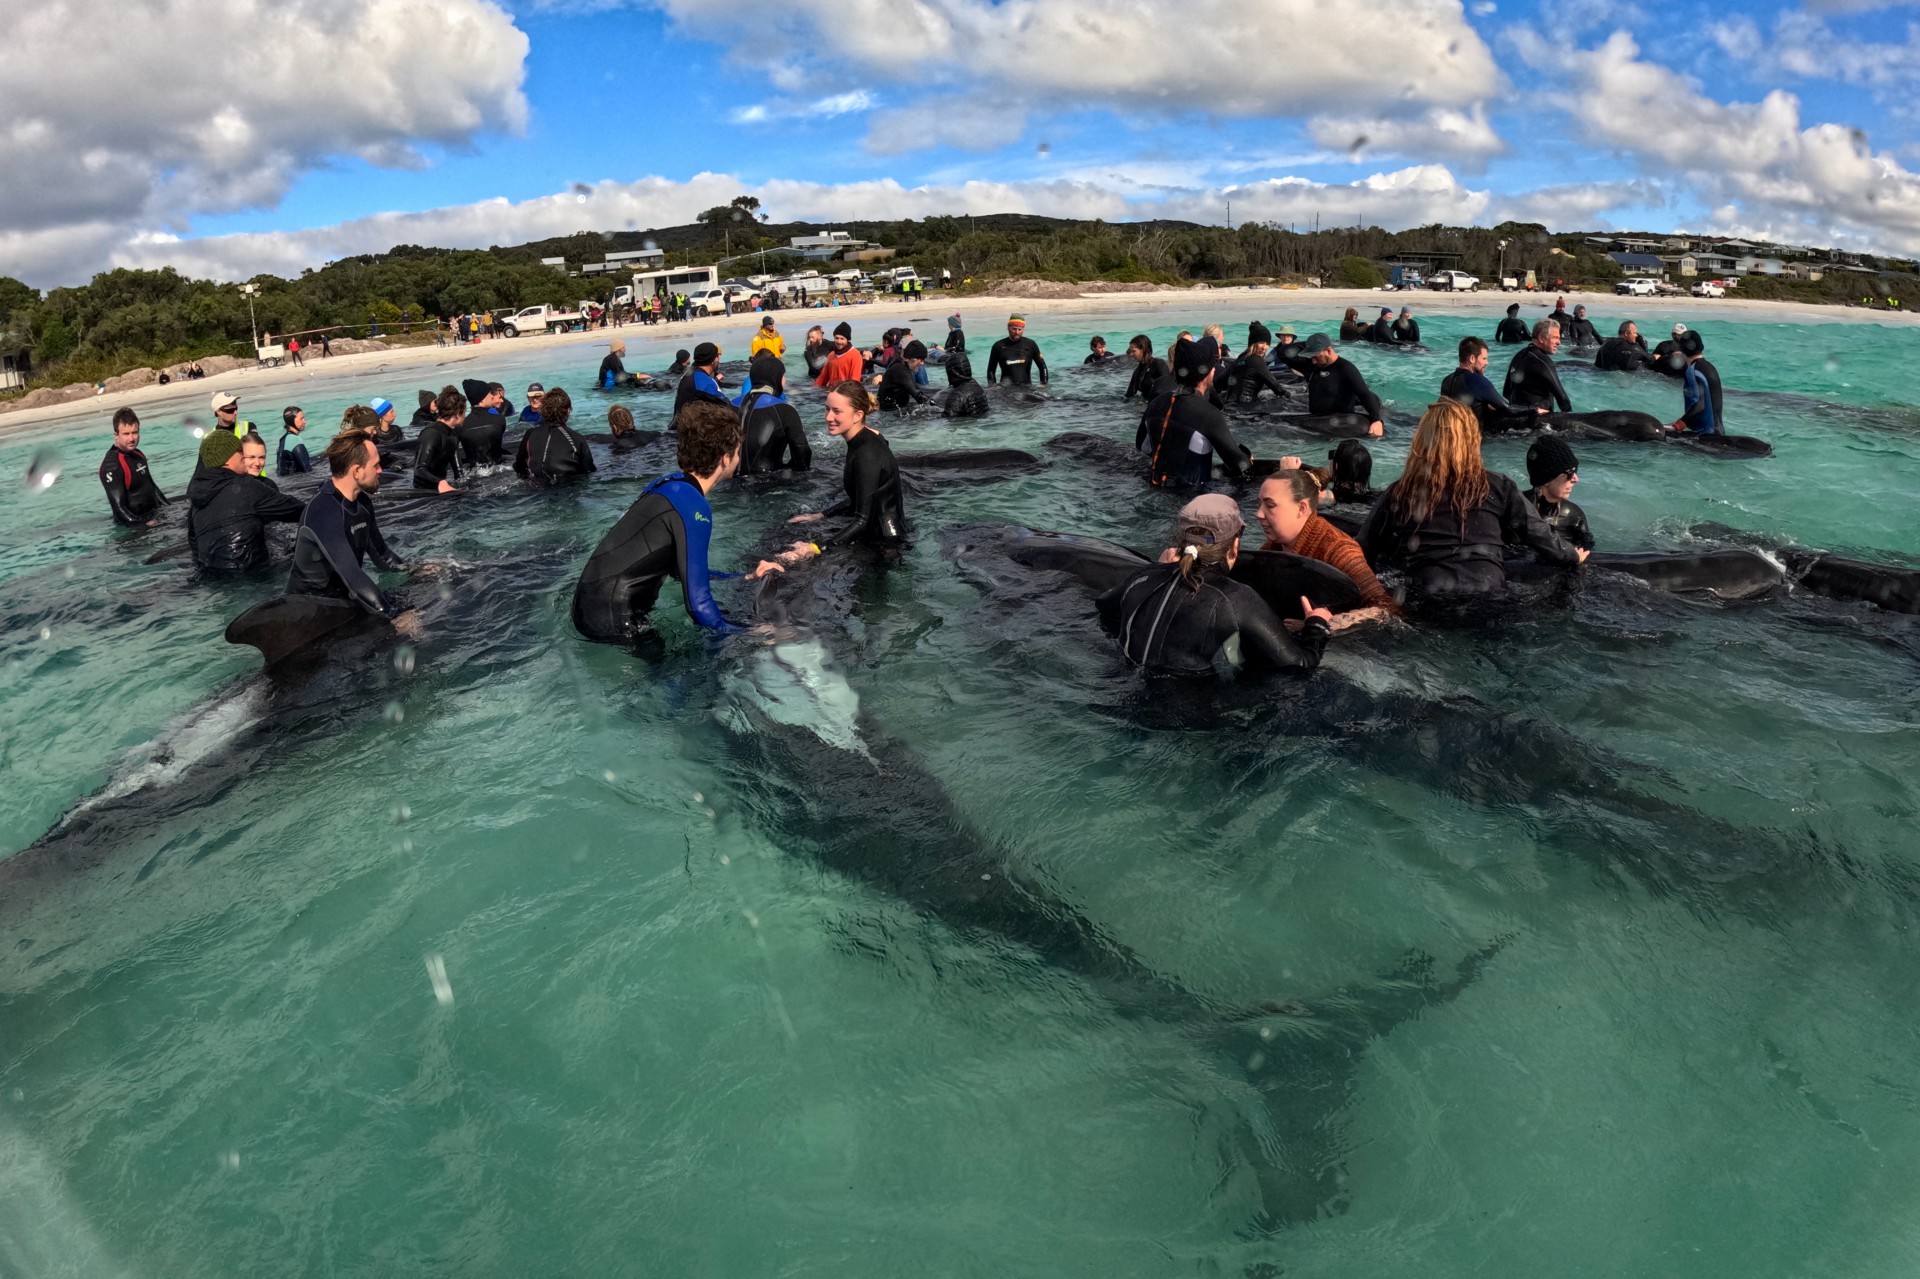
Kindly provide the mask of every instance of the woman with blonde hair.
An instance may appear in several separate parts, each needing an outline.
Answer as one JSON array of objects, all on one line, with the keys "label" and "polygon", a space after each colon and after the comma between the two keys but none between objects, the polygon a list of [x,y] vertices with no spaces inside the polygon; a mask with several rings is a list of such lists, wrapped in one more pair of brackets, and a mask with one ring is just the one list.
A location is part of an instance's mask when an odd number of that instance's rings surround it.
[{"label": "woman with blonde hair", "polygon": [[1541,562],[1571,566],[1585,562],[1588,553],[1573,547],[1541,520],[1509,477],[1483,467],[1479,424],[1472,410],[1454,400],[1443,400],[1429,406],[1416,428],[1403,474],[1381,494],[1357,539],[1374,566],[1398,566],[1408,573],[1413,594],[1425,596],[1474,595],[1496,592],[1504,588],[1507,543],[1528,547]]}]

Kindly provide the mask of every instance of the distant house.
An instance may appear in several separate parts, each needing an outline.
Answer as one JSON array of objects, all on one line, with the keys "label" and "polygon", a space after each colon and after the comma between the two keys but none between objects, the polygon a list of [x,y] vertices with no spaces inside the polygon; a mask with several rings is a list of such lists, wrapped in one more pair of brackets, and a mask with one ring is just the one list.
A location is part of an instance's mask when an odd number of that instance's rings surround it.
[{"label": "distant house", "polygon": [[1641,275],[1652,274],[1664,276],[1665,265],[1660,258],[1649,253],[1615,251],[1607,255],[1624,273]]},{"label": "distant house", "polygon": [[1785,270],[1785,263],[1778,257],[1762,257],[1749,255],[1738,258],[1733,269],[1740,275],[1761,275],[1778,277]]},{"label": "distant house", "polygon": [[564,257],[553,257],[540,259],[540,265],[558,271],[561,275],[566,275],[566,262]]},{"label": "distant house", "polygon": [[825,261],[845,253],[863,251],[875,247],[869,242],[853,239],[848,232],[830,230],[822,235],[796,236],[790,238],[790,251],[808,260]]},{"label": "distant house", "polygon": [[0,390],[12,390],[24,387],[32,371],[30,353],[33,344],[24,327],[14,329],[0,329]]},{"label": "distant house", "polygon": [[1653,253],[1666,246],[1659,240],[1636,238],[1617,238],[1610,242],[1623,252],[1646,254]]},{"label": "distant house", "polygon": [[1737,275],[1737,259],[1722,253],[1699,251],[1690,255],[1694,261],[1696,274],[1709,277],[1724,277]]},{"label": "distant house", "polygon": [[602,271],[625,270],[643,270],[664,265],[665,251],[658,248],[645,248],[637,250],[606,253]]},{"label": "distant house", "polygon": [[1690,239],[1683,237],[1675,237],[1664,240],[1664,248],[1685,253],[1693,248],[1693,244]]},{"label": "distant house", "polygon": [[1824,272],[1819,265],[1807,263],[1790,263],[1785,268],[1784,273],[1787,278],[1811,282],[1817,282],[1824,278]]}]

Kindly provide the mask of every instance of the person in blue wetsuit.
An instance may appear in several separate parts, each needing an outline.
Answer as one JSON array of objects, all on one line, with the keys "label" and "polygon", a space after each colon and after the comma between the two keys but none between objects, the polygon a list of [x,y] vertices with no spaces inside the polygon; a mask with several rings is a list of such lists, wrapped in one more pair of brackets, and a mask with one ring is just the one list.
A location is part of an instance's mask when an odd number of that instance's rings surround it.
[{"label": "person in blue wetsuit", "polygon": [[[576,585],[572,605],[572,622],[583,637],[596,642],[638,647],[658,640],[649,616],[667,577],[681,581],[687,612],[701,628],[723,634],[743,629],[724,615],[711,593],[711,579],[739,575],[713,572],[707,564],[714,519],[706,494],[734,475],[741,461],[741,433],[735,412],[728,406],[694,402],[679,417],[676,453],[681,470],[656,479],[596,546]],[[748,578],[779,570],[781,565],[762,560]]]},{"label": "person in blue wetsuit", "polygon": [[352,600],[371,613],[397,620],[404,613],[398,602],[379,587],[362,565],[369,557],[380,570],[399,570],[406,565],[386,544],[377,527],[371,496],[381,484],[381,460],[371,432],[349,429],[338,434],[321,456],[329,465],[331,481],[321,485],[300,518],[286,594]]},{"label": "person in blue wetsuit", "polygon": [[1699,333],[1690,331],[1681,334],[1676,340],[1676,348],[1686,362],[1683,373],[1683,412],[1680,419],[1670,425],[1670,430],[1699,435],[1721,434],[1721,423],[1717,373],[1709,374],[1713,367],[1704,359],[1704,341]]},{"label": "person in blue wetsuit", "polygon": [[1546,410],[1542,409],[1521,410],[1510,404],[1485,374],[1490,358],[1487,342],[1471,335],[1459,343],[1459,366],[1442,381],[1439,393],[1444,397],[1459,402],[1474,410],[1484,431],[1506,429],[1526,429]]},{"label": "person in blue wetsuit", "polygon": [[693,349],[691,366],[677,385],[674,406],[674,421],[676,430],[679,417],[690,404],[705,402],[731,407],[732,402],[722,390],[718,373],[718,366],[722,352],[720,347],[710,342],[701,342]]}]

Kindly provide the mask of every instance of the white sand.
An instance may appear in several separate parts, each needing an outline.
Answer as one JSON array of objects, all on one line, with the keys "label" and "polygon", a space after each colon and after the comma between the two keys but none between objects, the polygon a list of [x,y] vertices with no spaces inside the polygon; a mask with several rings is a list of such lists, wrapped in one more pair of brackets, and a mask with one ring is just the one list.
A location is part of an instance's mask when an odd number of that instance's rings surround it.
[{"label": "white sand", "polygon": [[[1065,298],[927,294],[902,304],[891,300],[853,307],[775,313],[790,350],[796,350],[808,326],[851,320],[864,339],[873,341],[894,316],[962,313],[974,334],[997,333],[1007,313],[1097,315],[1124,312],[1177,312],[1180,321],[1197,330],[1206,322],[1261,317],[1276,321],[1337,323],[1346,307],[1355,306],[1368,321],[1383,306],[1411,305],[1416,315],[1435,314],[1499,316],[1516,300],[1529,321],[1550,312],[1557,294],[1445,293],[1293,288],[1198,289],[1107,293]],[[675,340],[681,346],[716,337],[730,350],[742,353],[759,316],[706,317],[677,324],[491,340],[464,347],[419,346],[328,358],[309,357],[304,366],[239,370],[200,380],[148,386],[34,409],[0,412],[0,432],[85,419],[98,419],[103,430],[112,412],[124,405],[155,413],[207,409],[213,391],[232,391],[246,401],[281,403],[300,390],[364,378],[371,374],[445,364],[470,365],[431,380],[445,382],[482,374],[499,341],[508,341],[515,356],[540,345],[602,350],[615,337],[634,343]],[[1567,292],[1568,307],[1585,303],[1605,332],[1634,311],[1765,323],[1914,325],[1920,320],[1915,314],[1741,299],[1631,298],[1610,294]],[[930,338],[945,331],[942,325],[921,336]],[[1044,340],[1044,324],[1031,327]]]}]

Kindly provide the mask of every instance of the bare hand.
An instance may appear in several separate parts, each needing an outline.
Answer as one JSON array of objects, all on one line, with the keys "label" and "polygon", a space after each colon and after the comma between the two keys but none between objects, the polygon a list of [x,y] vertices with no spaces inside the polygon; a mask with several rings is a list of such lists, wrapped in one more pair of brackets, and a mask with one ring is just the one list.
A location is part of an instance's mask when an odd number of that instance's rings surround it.
[{"label": "bare hand", "polygon": [[808,523],[819,521],[824,517],[819,513],[803,513],[790,518],[787,522],[791,524]]},{"label": "bare hand", "polygon": [[1577,564],[1583,565],[1587,560],[1591,552],[1583,548],[1576,548]]},{"label": "bare hand", "polygon": [[1326,608],[1317,608],[1311,605],[1310,600],[1302,595],[1301,602],[1304,618],[1312,618],[1316,617],[1331,625],[1333,615]]},{"label": "bare hand", "polygon": [[784,572],[784,564],[769,560],[760,560],[754,570],[746,575],[748,580],[758,580],[772,573]]},{"label": "bare hand", "polygon": [[1161,564],[1174,564],[1181,558],[1181,553],[1177,548],[1169,547],[1160,552],[1157,562]]},{"label": "bare hand", "polygon": [[1289,455],[1279,459],[1278,468],[1282,470],[1299,469],[1305,469],[1305,463],[1301,457]]},{"label": "bare hand", "polygon": [[1369,437],[1383,437],[1384,433],[1384,428],[1382,422],[1375,420],[1369,424],[1368,433]]},{"label": "bare hand", "polygon": [[423,628],[417,610],[410,609],[395,617],[392,622],[395,632],[408,639],[419,639],[423,632]]}]

